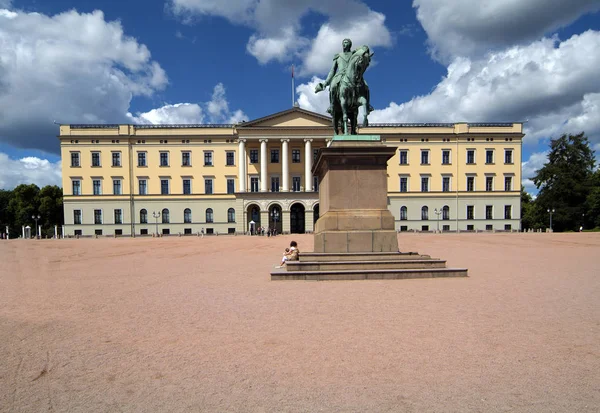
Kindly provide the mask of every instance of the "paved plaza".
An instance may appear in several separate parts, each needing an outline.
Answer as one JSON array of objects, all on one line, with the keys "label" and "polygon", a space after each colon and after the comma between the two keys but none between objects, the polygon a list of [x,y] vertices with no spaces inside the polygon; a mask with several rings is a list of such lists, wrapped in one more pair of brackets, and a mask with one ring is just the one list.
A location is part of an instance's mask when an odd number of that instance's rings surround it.
[{"label": "paved plaza", "polygon": [[600,234],[409,234],[397,237],[401,251],[414,251],[448,260],[448,266],[468,268],[469,278],[330,282],[270,281],[270,272],[291,240],[297,240],[301,251],[313,251],[313,235],[266,237],[235,236],[14,241],[0,241],[0,412],[180,412],[185,411],[240,412],[597,412],[600,398]]}]

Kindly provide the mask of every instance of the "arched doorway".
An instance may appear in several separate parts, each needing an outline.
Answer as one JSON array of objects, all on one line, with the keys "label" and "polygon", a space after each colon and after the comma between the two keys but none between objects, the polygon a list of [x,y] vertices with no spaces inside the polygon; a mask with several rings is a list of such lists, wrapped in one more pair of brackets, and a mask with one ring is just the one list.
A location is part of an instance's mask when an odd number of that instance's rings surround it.
[{"label": "arched doorway", "polygon": [[252,232],[253,235],[258,228],[262,226],[260,216],[260,207],[255,204],[250,204],[247,208],[247,226],[244,231]]},{"label": "arched doorway", "polygon": [[269,229],[276,229],[277,234],[282,234],[282,210],[280,206],[274,203],[269,209]]},{"label": "arched doorway", "polygon": [[319,204],[315,204],[313,208],[313,223],[314,221],[313,228],[313,232],[314,230],[314,226],[319,218]]},{"label": "arched doorway", "polygon": [[293,233],[301,234],[305,233],[305,207],[300,203],[296,203],[291,206],[290,211],[290,232]]}]

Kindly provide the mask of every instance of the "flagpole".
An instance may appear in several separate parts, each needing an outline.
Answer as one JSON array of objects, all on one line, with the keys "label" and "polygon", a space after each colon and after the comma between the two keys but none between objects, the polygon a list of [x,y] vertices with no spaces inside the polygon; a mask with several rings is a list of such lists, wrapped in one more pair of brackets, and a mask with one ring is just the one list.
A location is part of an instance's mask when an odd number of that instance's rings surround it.
[{"label": "flagpole", "polygon": [[294,70],[294,66],[293,63],[291,68],[292,82],[292,107],[294,107],[295,103],[295,87]]}]

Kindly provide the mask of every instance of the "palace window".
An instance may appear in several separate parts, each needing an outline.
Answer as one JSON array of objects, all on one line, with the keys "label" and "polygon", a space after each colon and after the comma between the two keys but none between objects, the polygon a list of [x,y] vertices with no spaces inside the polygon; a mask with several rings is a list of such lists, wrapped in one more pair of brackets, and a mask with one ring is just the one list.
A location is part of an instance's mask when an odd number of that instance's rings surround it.
[{"label": "palace window", "polygon": [[119,179],[114,179],[113,182],[113,194],[116,195],[121,195],[122,193],[121,184],[121,180]]},{"label": "palace window", "polygon": [[442,150],[442,164],[445,165],[449,165],[450,163],[450,150]]},{"label": "palace window", "polygon": [[449,220],[450,218],[450,211],[449,206],[445,205],[442,209],[442,219],[445,220]]},{"label": "palace window", "polygon": [[467,179],[467,191],[474,191],[475,183],[475,177],[473,176],[468,176]]},{"label": "palace window", "polygon": [[121,167],[121,152],[112,152],[112,166],[115,167]]},{"label": "palace window", "polygon": [[229,208],[227,212],[228,222],[229,223],[234,223],[236,222],[235,213],[235,209],[233,208]]},{"label": "palace window", "polygon": [[170,214],[169,209],[166,208],[161,211],[162,223],[165,224],[170,223]]},{"label": "palace window", "polygon": [[448,176],[443,176],[442,179],[442,191],[445,192],[449,192],[451,187],[450,182],[450,177]]},{"label": "palace window", "polygon": [[279,149],[271,149],[271,163],[279,163],[280,161],[279,153]]},{"label": "palace window", "polygon": [[472,205],[467,205],[467,213],[466,213],[468,221],[469,220],[473,220],[474,218],[474,206]]},{"label": "palace window", "polygon": [[254,176],[250,178],[250,192],[259,192],[259,178]]},{"label": "palace window", "polygon": [[278,175],[273,177],[271,177],[271,191],[274,192],[279,192],[280,188],[280,183]]},{"label": "palace window", "polygon": [[259,153],[258,149],[250,149],[249,155],[250,157],[250,163],[253,164],[258,163],[259,161]]},{"label": "palace window", "polygon": [[102,224],[102,210],[100,209],[95,209],[94,212],[94,224],[98,224],[96,225]]},{"label": "palace window", "polygon": [[100,167],[101,165],[100,152],[93,152],[91,153],[92,159],[92,167]]},{"label": "palace window", "polygon": [[512,177],[510,176],[505,176],[504,184],[505,190],[506,191],[512,191]]},{"label": "palace window", "polygon": [[122,210],[120,209],[114,209],[114,223],[117,224],[122,224]]},{"label": "palace window", "polygon": [[146,167],[147,165],[147,153],[145,152],[138,152],[138,167]]},{"label": "palace window", "polygon": [[234,166],[235,164],[235,152],[231,151],[227,151],[226,154],[226,165],[229,166]]},{"label": "palace window", "polygon": [[300,149],[292,149],[292,163],[300,163],[301,161],[301,153]]},{"label": "palace window", "polygon": [[140,223],[143,224],[147,224],[148,222],[148,217],[147,210],[145,209],[141,209],[140,212]]},{"label": "palace window", "polygon": [[230,178],[228,179],[227,180],[227,194],[234,194],[235,192],[235,180]]},{"label": "palace window", "polygon": [[292,191],[296,192],[300,191],[301,181],[301,177],[297,176],[293,176],[295,177],[292,177]]},{"label": "palace window", "polygon": [[80,153],[78,152],[71,152],[71,167],[80,167]]},{"label": "palace window", "polygon": [[213,194],[213,179],[211,178],[207,178],[203,181],[205,181],[205,194]]},{"label": "palace window", "polygon": [[428,165],[429,163],[429,150],[421,150],[421,164],[424,165]]},{"label": "palace window", "polygon": [[403,176],[401,177],[400,178],[400,192],[408,192],[408,177]]},{"label": "palace window", "polygon": [[493,177],[491,176],[486,176],[486,191],[493,191]]},{"label": "palace window", "polygon": [[487,150],[486,151],[486,164],[493,164],[494,162],[494,151],[489,149]]},{"label": "palace window", "polygon": [[471,149],[467,150],[467,164],[475,164],[475,150]]},{"label": "palace window", "polygon": [[182,166],[191,166],[191,152],[187,151],[183,152],[182,153]]},{"label": "palace window", "polygon": [[184,223],[192,223],[192,214],[191,209],[187,208],[184,211]]},{"label": "palace window", "polygon": [[424,220],[428,220],[428,208],[427,206],[423,206],[421,212],[421,219]]},{"label": "palace window", "polygon": [[204,166],[213,166],[213,152],[211,151],[204,151]]},{"label": "palace window", "polygon": [[80,210],[75,210],[73,211],[74,215],[74,224],[76,225],[80,225],[82,222],[82,211]]},{"label": "palace window", "polygon": [[399,161],[400,165],[408,165],[408,150],[400,150],[399,153]]},{"label": "palace window", "polygon": [[183,186],[183,194],[188,195],[192,194],[191,193],[191,179],[186,179],[188,178],[182,180],[184,181],[182,182]]},{"label": "palace window", "polygon": [[313,149],[313,165],[316,162],[318,155],[319,148],[315,148],[317,149]]},{"label": "palace window", "polygon": [[139,179],[139,183],[138,181],[139,187],[139,194],[142,195],[146,195],[147,193],[147,180],[145,179]]},{"label": "palace window", "polygon": [[162,195],[166,195],[169,194],[169,180],[167,179],[161,179],[161,193]]},{"label": "palace window", "polygon": [[213,213],[213,209],[212,208],[208,208],[207,210],[206,208],[206,223],[213,223],[214,221]]},{"label": "palace window", "polygon": [[400,220],[407,220],[407,208],[406,206],[402,206],[400,209]]},{"label": "palace window", "polygon": [[101,195],[102,193],[101,180],[99,179],[94,179],[93,182],[93,195]]},{"label": "palace window", "polygon": [[313,190],[314,192],[318,192],[319,190],[319,180],[318,176],[313,176]]},{"label": "palace window", "polygon": [[486,220],[492,220],[493,218],[493,206],[491,205],[486,205]]},{"label": "palace window", "polygon": [[511,149],[505,149],[505,164],[512,164],[513,162],[513,150]]},{"label": "palace window", "polygon": [[504,218],[507,219],[512,219],[512,206],[510,205],[505,205],[504,210]]},{"label": "palace window", "polygon": [[81,195],[81,181],[79,180],[72,180],[72,194],[75,195]]},{"label": "palace window", "polygon": [[429,177],[421,177],[421,192],[429,192]]},{"label": "palace window", "polygon": [[160,166],[165,167],[169,166],[169,153],[167,152],[160,152]]}]

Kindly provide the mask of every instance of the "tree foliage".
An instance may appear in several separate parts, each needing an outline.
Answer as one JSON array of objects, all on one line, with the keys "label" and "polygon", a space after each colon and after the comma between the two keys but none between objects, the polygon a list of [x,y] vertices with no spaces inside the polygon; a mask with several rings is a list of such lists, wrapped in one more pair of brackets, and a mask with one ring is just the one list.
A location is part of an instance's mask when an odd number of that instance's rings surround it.
[{"label": "tree foliage", "polygon": [[522,198],[523,211],[522,216],[523,228],[546,228],[549,224],[549,211],[554,210],[552,228],[557,231],[576,230],[583,225],[588,229],[589,225],[598,226],[600,207],[600,181],[599,172],[595,170],[595,161],[594,152],[590,147],[588,139],[583,132],[577,135],[564,135],[557,139],[551,139],[547,163],[533,176],[533,181],[539,190],[537,198],[532,202]]},{"label": "tree foliage", "polygon": [[54,225],[62,226],[64,222],[63,207],[63,198],[62,189],[57,186],[46,186],[41,189],[36,184],[23,184],[16,187],[12,190],[0,190],[0,232],[5,232],[5,227],[8,226],[11,239],[22,235],[22,226],[30,226],[32,229],[32,234],[35,234],[35,220],[31,217],[39,215],[38,225],[42,225],[42,236],[54,236]]}]

